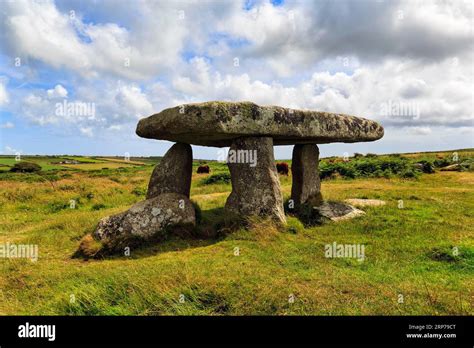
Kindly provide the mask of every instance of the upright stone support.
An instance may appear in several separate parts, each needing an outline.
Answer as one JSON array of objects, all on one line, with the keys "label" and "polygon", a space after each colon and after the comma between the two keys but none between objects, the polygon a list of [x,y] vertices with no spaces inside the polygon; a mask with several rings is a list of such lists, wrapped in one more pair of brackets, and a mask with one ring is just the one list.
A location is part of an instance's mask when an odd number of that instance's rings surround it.
[{"label": "upright stone support", "polygon": [[319,206],[322,202],[321,187],[319,173],[319,150],[317,145],[313,144],[298,144],[294,146],[292,158],[292,164],[291,168],[292,172],[292,184],[291,197],[296,207],[305,204],[310,204],[314,206]]},{"label": "upright stone support", "polygon": [[273,144],[273,139],[270,137],[246,137],[236,139],[233,141],[229,151],[228,160],[228,165],[231,175],[232,191],[226,202],[225,209],[234,213],[244,216],[256,215],[270,217],[280,223],[286,223],[283,206],[283,202],[278,175],[274,161]]},{"label": "upright stone support", "polygon": [[146,198],[149,199],[164,193],[176,193],[184,195],[189,198],[190,194],[191,179],[192,173],[192,147],[188,144],[180,143],[176,143],[169,149],[158,165],[156,165],[150,179]]}]

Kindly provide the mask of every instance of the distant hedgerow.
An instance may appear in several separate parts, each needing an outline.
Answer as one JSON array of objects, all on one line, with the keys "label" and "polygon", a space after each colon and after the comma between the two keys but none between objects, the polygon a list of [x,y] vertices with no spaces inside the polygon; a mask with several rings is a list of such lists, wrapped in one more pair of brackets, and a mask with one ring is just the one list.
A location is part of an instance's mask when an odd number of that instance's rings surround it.
[{"label": "distant hedgerow", "polygon": [[[413,167],[413,163],[409,160],[405,158],[392,157],[386,158],[382,158],[370,156],[358,157],[349,161],[332,162],[320,161],[320,178],[325,179],[341,177],[350,179],[364,177],[383,177],[388,178],[392,177],[415,178],[420,172]],[[430,172],[431,169],[430,164],[426,164],[423,171]]]},{"label": "distant hedgerow", "polygon": [[219,173],[215,174],[209,176],[203,180],[203,183],[207,185],[212,184],[219,183],[223,183],[227,184],[231,182],[231,178],[230,173],[224,172],[223,173]]}]

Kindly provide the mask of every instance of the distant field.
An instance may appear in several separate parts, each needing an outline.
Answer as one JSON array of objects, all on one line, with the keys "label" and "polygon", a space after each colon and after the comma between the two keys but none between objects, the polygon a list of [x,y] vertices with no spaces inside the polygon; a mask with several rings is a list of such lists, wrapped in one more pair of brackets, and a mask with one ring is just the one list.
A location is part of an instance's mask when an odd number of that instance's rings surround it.
[{"label": "distant field", "polygon": [[59,160],[74,160],[79,162],[90,163],[101,163],[105,161],[102,159],[97,159],[93,157],[77,156],[66,156],[68,157],[63,157]]},{"label": "distant field", "polygon": [[[44,171],[63,169],[61,165],[52,164],[52,163],[61,160],[56,158],[44,156],[45,157],[35,156],[22,156],[20,160],[32,162],[39,164]],[[0,167],[0,170],[8,170],[16,163],[15,156],[0,156],[0,163],[7,167]]]},{"label": "distant field", "polygon": [[[474,171],[444,172],[437,168],[434,174],[419,173],[414,178],[388,177],[361,177],[350,179],[337,175],[321,182],[325,199],[339,201],[349,198],[385,199],[386,206],[364,208],[366,215],[349,221],[306,227],[296,217],[288,217],[288,227],[278,229],[266,221],[255,221],[248,230],[242,227],[230,234],[221,229],[225,215],[223,208],[231,189],[228,183],[205,184],[205,180],[215,174],[229,173],[225,163],[208,162],[212,174],[196,174],[197,162],[193,164],[191,197],[202,209],[202,228],[221,231],[218,239],[172,239],[161,244],[133,250],[130,257],[120,256],[88,261],[71,258],[83,236],[93,231],[100,218],[126,210],[134,203],[144,199],[152,166],[135,166],[105,160],[101,163],[71,165],[75,170],[64,168],[48,173],[47,180],[32,174],[0,173],[0,243],[35,244],[39,245],[39,259],[36,263],[23,259],[0,259],[0,315],[342,315],[474,315]],[[366,259],[362,262],[348,258],[330,259],[324,257],[324,245],[334,243],[357,243],[366,245]],[[435,160],[440,153],[422,153],[409,155],[410,161]],[[280,177],[284,199],[288,198],[291,191],[291,175]],[[371,164],[391,159],[398,164],[397,156],[378,156],[359,160]],[[471,151],[457,151],[461,160],[467,162],[472,160]],[[321,167],[341,163],[339,158],[321,160]],[[443,159],[449,162],[452,152],[443,152]],[[49,158],[32,158],[47,164]],[[74,209],[69,208],[70,199],[76,202]],[[348,166],[359,161],[351,157]],[[12,165],[11,158],[0,158]],[[239,256],[234,255],[235,248],[240,248]]]},{"label": "distant field", "polygon": [[121,163],[113,162],[109,161],[105,161],[103,162],[92,163],[70,164],[66,164],[62,165],[62,167],[74,169],[85,170],[98,170],[106,168],[114,169],[115,168],[133,167],[133,164]]},{"label": "distant field", "polygon": [[146,163],[145,162],[135,161],[131,159],[128,160],[115,158],[100,158],[100,157],[97,159],[102,160],[112,162],[128,164],[137,165],[141,165],[139,166],[146,165]]},{"label": "distant field", "polygon": [[[44,171],[67,169],[90,170],[99,170],[103,168],[118,168],[134,166],[141,166],[146,165],[146,163],[132,160],[128,161],[118,158],[100,158],[81,156],[67,156],[63,157],[47,156],[21,156],[22,161],[38,163]],[[8,171],[16,163],[15,156],[0,156],[0,171]],[[57,162],[63,162],[68,160],[82,162],[78,164],[61,164]]]},{"label": "distant field", "polygon": [[[66,156],[22,156],[20,160],[32,162],[39,164],[44,171],[67,169],[92,170],[96,170],[104,168],[116,168],[134,166],[140,166],[153,165],[159,162],[160,157],[131,157],[130,160],[125,160],[124,157]],[[463,149],[459,150],[438,152],[401,154],[400,156],[408,158],[415,158],[432,160],[441,157],[451,157],[456,152],[459,157],[474,158],[474,149]],[[0,156],[0,171],[7,171],[16,163],[15,156]],[[200,162],[207,163],[211,163],[215,166],[216,170],[227,170],[225,163],[219,163],[215,161],[195,160],[192,166],[197,167]],[[68,160],[74,160],[82,163],[80,164],[58,164],[57,162],[65,161]],[[394,155],[378,155],[379,158],[390,157]],[[292,160],[280,160],[290,164]],[[335,157],[327,157],[330,158],[337,158]]]}]

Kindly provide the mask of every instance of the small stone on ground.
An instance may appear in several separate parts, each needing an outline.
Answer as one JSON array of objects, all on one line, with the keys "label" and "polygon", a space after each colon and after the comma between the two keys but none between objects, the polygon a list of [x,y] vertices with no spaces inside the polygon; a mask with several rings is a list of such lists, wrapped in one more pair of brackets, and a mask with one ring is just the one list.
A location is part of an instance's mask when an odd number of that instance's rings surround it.
[{"label": "small stone on ground", "polygon": [[338,202],[325,202],[318,206],[312,207],[316,212],[323,217],[324,217],[333,221],[341,221],[346,220],[360,216],[365,215],[365,212],[354,207],[350,205]]},{"label": "small stone on ground", "polygon": [[349,204],[357,207],[376,206],[382,206],[386,204],[386,202],[382,200],[374,199],[347,199],[343,201]]}]

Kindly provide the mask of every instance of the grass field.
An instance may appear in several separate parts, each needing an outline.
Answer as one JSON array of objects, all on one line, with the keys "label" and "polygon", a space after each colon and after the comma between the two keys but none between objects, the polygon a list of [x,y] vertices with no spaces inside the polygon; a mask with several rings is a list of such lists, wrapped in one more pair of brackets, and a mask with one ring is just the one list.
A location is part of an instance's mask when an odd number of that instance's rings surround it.
[{"label": "grass field", "polygon": [[[142,161],[132,160],[134,159],[126,160],[122,157],[104,158],[97,157],[75,156],[21,156],[21,161],[36,163],[41,166],[43,171],[50,171],[67,169],[88,170],[99,170],[103,168],[121,168],[133,166],[143,166],[151,163],[150,162],[146,163]],[[8,171],[14,164],[18,162],[15,158],[15,156],[0,156],[0,171]],[[80,163],[74,164],[59,163],[66,161],[75,161]]]},{"label": "grass field", "polygon": [[[53,186],[47,181],[33,180],[34,174],[11,174],[0,176],[0,243],[35,244],[39,245],[39,258],[36,263],[26,259],[0,259],[0,315],[167,315],[243,315],[247,314],[282,315],[459,315],[474,314],[474,173],[469,171],[423,174],[414,179],[388,178],[338,178],[322,181],[322,191],[325,199],[373,198],[386,200],[386,206],[363,208],[367,215],[353,220],[306,228],[294,217],[288,217],[288,226],[279,230],[267,221],[255,221],[249,229],[242,228],[216,239],[172,239],[159,245],[132,250],[130,256],[116,256],[101,260],[85,260],[71,258],[83,236],[92,231],[101,217],[125,210],[144,197],[152,166],[130,166],[114,169],[110,162],[94,164],[109,170],[58,170]],[[201,206],[204,226],[217,225],[224,214],[222,209],[231,187],[224,183],[204,185],[207,174],[193,174],[191,198]],[[325,257],[324,246],[332,243],[365,245],[365,260]],[[283,193],[287,199],[291,189],[291,177],[280,176]],[[212,173],[227,171],[225,164],[210,162]],[[419,158],[433,158],[452,154],[448,153],[417,154]],[[71,198],[77,203],[73,210],[69,205]],[[469,158],[469,152],[459,154]]]}]

